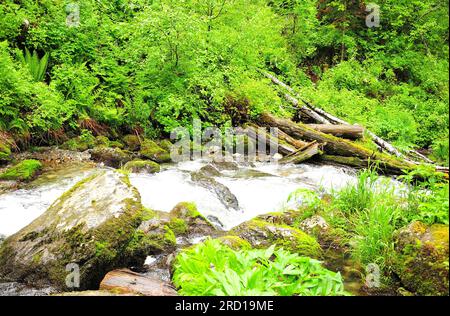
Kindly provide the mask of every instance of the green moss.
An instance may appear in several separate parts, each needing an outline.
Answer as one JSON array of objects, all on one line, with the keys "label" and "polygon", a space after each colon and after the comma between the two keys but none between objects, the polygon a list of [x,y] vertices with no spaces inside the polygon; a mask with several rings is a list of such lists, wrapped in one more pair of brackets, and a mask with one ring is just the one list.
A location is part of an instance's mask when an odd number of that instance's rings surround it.
[{"label": "green moss", "polygon": [[110,141],[109,144],[109,146],[115,148],[124,149],[125,146],[124,145],[122,142],[115,140],[114,141]]},{"label": "green moss", "polygon": [[198,212],[196,204],[192,202],[181,202],[174,208],[173,212],[175,216],[179,215],[179,216],[195,218],[201,218],[206,220],[206,218]]},{"label": "green moss", "polygon": [[94,142],[95,146],[104,146],[109,147],[110,145],[110,140],[105,136],[97,136]]},{"label": "green moss", "polygon": [[140,154],[145,157],[149,159],[153,160],[159,163],[172,161],[171,160],[170,155],[170,153],[163,149],[154,142],[150,140],[144,140],[141,145],[141,147]]},{"label": "green moss", "polygon": [[188,228],[188,226],[185,220],[177,218],[172,218],[168,224],[168,227],[177,235],[185,234],[187,232]]},{"label": "green moss", "polygon": [[166,151],[170,153],[171,149],[171,148],[173,145],[168,139],[164,139],[159,142],[159,146]]},{"label": "green moss", "polygon": [[127,149],[132,151],[136,151],[140,149],[141,144],[140,140],[138,136],[129,134],[123,137],[123,141]]},{"label": "green moss", "polygon": [[61,148],[66,150],[77,151],[85,151],[95,146],[95,140],[85,139],[80,137],[76,137],[67,141],[61,145]]},{"label": "green moss", "polygon": [[39,161],[30,159],[32,160],[24,160],[13,166],[9,168],[4,172],[0,176],[0,180],[12,180],[27,181],[31,180],[42,167],[42,165]]},{"label": "green moss", "polygon": [[130,172],[134,172],[135,173],[145,171],[143,172],[150,173],[155,173],[159,172],[161,168],[159,164],[153,161],[143,160],[135,160],[128,162],[124,165],[123,169]]},{"label": "green moss", "polygon": [[9,161],[10,159],[11,153],[11,149],[9,145],[10,144],[5,143],[0,140],[0,161]]},{"label": "green moss", "polygon": [[258,219],[254,219],[240,225],[232,231],[235,234],[248,241],[255,247],[267,247],[274,244],[287,250],[298,253],[301,255],[316,258],[320,258],[322,254],[322,250],[317,240],[298,229],[286,225],[274,224]]},{"label": "green moss", "polygon": [[248,241],[241,238],[237,236],[227,235],[229,236],[223,236],[218,238],[222,243],[231,248],[234,250],[239,250],[243,249],[245,250],[250,249],[253,247],[251,245]]},{"label": "green moss", "polygon": [[174,248],[176,245],[176,238],[174,232],[166,225],[161,229],[154,230],[146,233],[140,230],[136,230],[126,248],[125,253],[130,254],[133,256],[146,255],[149,253],[160,252],[165,250]]}]

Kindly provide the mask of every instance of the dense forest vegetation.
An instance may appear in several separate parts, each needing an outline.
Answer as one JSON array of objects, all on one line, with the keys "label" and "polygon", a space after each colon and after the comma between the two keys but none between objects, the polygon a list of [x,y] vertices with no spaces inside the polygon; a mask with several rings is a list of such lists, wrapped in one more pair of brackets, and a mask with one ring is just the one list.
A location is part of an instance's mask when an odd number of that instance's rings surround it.
[{"label": "dense forest vegetation", "polygon": [[417,148],[431,149],[435,158],[448,165],[448,0],[411,1],[407,0],[380,0],[380,27],[366,27],[366,2],[354,0],[251,0],[189,0],[185,1],[153,0],[79,1],[80,24],[70,27],[65,23],[70,11],[70,1],[25,1],[2,0],[0,8],[0,130],[4,138],[12,136],[19,146],[61,143],[69,136],[89,130],[96,134],[117,134],[137,131],[151,137],[157,137],[180,125],[189,126],[194,117],[209,123],[226,126],[238,111],[252,117],[264,110],[289,115],[293,112],[273,85],[257,71],[261,69],[274,73],[295,88],[305,98],[316,105],[349,121],[364,125],[402,149]]}]

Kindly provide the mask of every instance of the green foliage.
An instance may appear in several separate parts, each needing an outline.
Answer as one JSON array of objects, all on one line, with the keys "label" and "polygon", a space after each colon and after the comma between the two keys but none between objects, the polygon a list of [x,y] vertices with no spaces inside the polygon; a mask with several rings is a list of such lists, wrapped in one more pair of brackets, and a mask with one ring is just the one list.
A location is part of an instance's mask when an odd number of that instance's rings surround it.
[{"label": "green foliage", "polygon": [[239,296],[280,295],[284,296],[293,295],[311,296],[324,295],[345,295],[341,275],[328,270],[322,267],[319,261],[287,252],[282,249],[275,250],[274,246],[267,249],[242,250],[238,251],[233,250],[218,240],[208,240],[203,243],[183,251],[177,255],[174,269],[173,282],[179,289],[180,295],[203,295],[207,296],[218,295]]},{"label": "green foliage", "polygon": [[28,49],[29,48],[25,48],[25,52],[20,56],[23,64],[27,66],[34,80],[38,82],[44,80],[48,64],[49,54],[45,53],[42,58],[39,58],[37,51],[33,51],[32,55]]}]

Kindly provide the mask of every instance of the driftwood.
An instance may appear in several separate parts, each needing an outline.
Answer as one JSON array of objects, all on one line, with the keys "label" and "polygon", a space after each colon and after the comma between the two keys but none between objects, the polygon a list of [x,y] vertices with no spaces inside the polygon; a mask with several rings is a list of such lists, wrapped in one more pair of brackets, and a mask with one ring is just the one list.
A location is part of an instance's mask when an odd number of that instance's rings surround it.
[{"label": "driftwood", "polygon": [[316,142],[311,142],[311,143],[297,151],[296,153],[286,156],[279,161],[281,164],[285,164],[289,163],[298,164],[310,159],[315,156],[318,155],[322,154],[322,152],[319,147],[319,144]]},{"label": "driftwood", "polygon": [[408,170],[413,168],[415,165],[405,161],[402,161],[375,151],[373,151],[347,140],[315,130],[302,123],[295,123],[289,120],[276,117],[267,113],[260,115],[259,122],[264,126],[276,127],[293,137],[311,141],[316,141],[324,144],[324,151],[328,154],[337,156],[356,157],[362,159],[373,160],[377,160],[381,162],[380,168],[396,170]]},{"label": "driftwood", "polygon": [[364,132],[364,128],[360,126],[356,125],[343,125],[323,124],[307,124],[307,126],[315,130],[328,134],[349,139],[359,139],[363,137]]}]

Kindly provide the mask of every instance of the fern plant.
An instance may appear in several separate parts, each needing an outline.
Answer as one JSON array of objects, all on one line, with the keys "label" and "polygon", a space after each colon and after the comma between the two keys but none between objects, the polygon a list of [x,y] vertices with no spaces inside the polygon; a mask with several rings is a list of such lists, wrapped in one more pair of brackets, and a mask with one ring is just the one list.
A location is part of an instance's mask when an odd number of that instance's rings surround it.
[{"label": "fern plant", "polygon": [[23,64],[27,66],[33,78],[36,82],[40,82],[44,80],[48,64],[49,58],[49,54],[45,53],[43,57],[39,58],[37,51],[30,52],[26,47],[25,51],[22,56],[22,60]]}]

